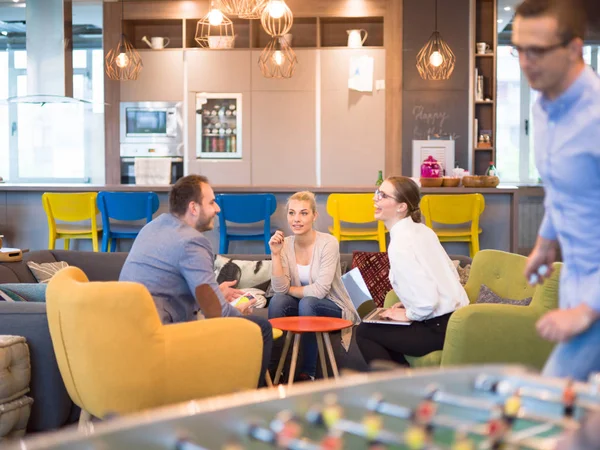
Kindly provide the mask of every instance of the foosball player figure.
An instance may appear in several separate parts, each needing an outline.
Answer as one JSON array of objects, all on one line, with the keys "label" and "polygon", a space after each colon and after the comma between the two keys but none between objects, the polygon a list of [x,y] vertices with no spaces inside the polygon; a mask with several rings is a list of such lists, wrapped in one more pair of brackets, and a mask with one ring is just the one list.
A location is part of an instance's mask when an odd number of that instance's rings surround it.
[{"label": "foosball player figure", "polygon": [[326,435],[320,442],[320,450],[343,450],[343,432],[339,430],[330,430]]},{"label": "foosball player figure", "polygon": [[327,429],[332,429],[342,417],[342,409],[337,402],[337,397],[333,394],[327,394],[324,399],[324,405],[321,413],[323,423]]},{"label": "foosball player figure", "polygon": [[244,448],[240,442],[236,439],[231,439],[226,442],[222,448],[222,450],[244,450]]},{"label": "foosball player figure", "polygon": [[505,439],[506,433],[509,428],[505,420],[504,420],[502,411],[499,406],[495,406],[491,413],[490,418],[487,423],[487,433],[490,443],[490,448],[493,450],[500,450],[503,446]]},{"label": "foosball player figure", "polygon": [[424,426],[414,423],[408,427],[404,433],[404,438],[405,444],[409,450],[422,450],[426,448],[431,441],[430,435]]},{"label": "foosball player figure", "polygon": [[521,398],[520,391],[517,389],[511,396],[507,398],[504,404],[503,413],[503,420],[506,422],[507,428],[511,428],[514,422],[517,417],[521,407]]},{"label": "foosball player figure", "polygon": [[278,448],[288,448],[290,443],[300,438],[302,431],[302,427],[300,423],[290,410],[278,413],[275,419],[271,424],[271,428],[275,435],[275,442]]},{"label": "foosball player figure", "polygon": [[383,427],[383,421],[382,417],[378,414],[373,412],[369,412],[363,417],[362,424],[364,428],[365,436],[368,442],[368,448],[371,450],[375,450],[380,448],[384,448],[378,440],[379,434]]},{"label": "foosball player figure", "polygon": [[572,418],[574,414],[575,405],[576,399],[576,392],[575,392],[573,380],[569,378],[566,383],[566,385],[562,393],[563,414],[567,418]]},{"label": "foosball player figure", "polygon": [[455,433],[454,441],[451,448],[453,450],[473,450],[475,449],[473,441],[468,437],[468,432],[460,430]]},{"label": "foosball player figure", "polygon": [[433,399],[436,390],[432,390],[426,397],[416,408],[413,413],[413,421],[418,425],[424,428],[426,433],[430,436],[433,434],[433,424],[432,420],[437,411],[437,405]]}]

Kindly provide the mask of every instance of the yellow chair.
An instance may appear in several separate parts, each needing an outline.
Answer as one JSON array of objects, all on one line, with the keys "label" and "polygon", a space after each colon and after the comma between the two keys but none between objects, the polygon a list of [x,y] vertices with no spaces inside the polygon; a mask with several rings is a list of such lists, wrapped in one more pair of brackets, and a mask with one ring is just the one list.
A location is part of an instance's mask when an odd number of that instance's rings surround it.
[{"label": "yellow chair", "polygon": [[161,324],[152,296],[142,284],[128,282],[89,282],[83,271],[75,267],[68,267],[58,272],[49,283],[46,294],[49,329],[60,372],[72,401],[82,408],[81,426],[91,415],[102,419],[111,413],[125,414],[174,403],[256,388],[261,366],[263,344],[260,329],[257,325],[243,318],[219,318],[166,325]]},{"label": "yellow chair", "polygon": [[[93,251],[97,253],[99,248],[98,232],[102,231],[102,227],[98,227],[97,218],[99,211],[96,203],[97,193],[91,192],[89,193],[44,193],[42,196],[42,203],[47,216],[49,232],[49,240],[48,249],[54,249],[56,239],[64,239],[64,246],[65,250],[69,249],[71,239],[92,239]],[[88,225],[63,223],[56,223],[57,220],[64,222],[78,222],[90,220],[92,224]]]},{"label": "yellow chair", "polygon": [[[426,195],[422,197],[420,205],[421,210],[425,218],[426,225],[433,229],[441,242],[468,242],[471,259],[479,250],[479,234],[483,231],[479,226],[479,218],[485,207],[485,201],[483,195],[479,194],[459,194],[457,195]],[[471,226],[446,228],[435,227],[433,223],[449,225],[467,224],[469,221]]]},{"label": "yellow chair", "polygon": [[329,195],[327,202],[327,212],[333,219],[333,226],[329,228],[329,232],[337,238],[339,242],[344,241],[360,241],[364,240],[373,241],[378,241],[379,245],[379,251],[386,252],[386,231],[383,222],[377,221],[377,226],[366,228],[342,227],[341,222],[360,224],[370,223],[375,222],[374,215],[374,205],[373,194],[350,194],[334,193]]}]

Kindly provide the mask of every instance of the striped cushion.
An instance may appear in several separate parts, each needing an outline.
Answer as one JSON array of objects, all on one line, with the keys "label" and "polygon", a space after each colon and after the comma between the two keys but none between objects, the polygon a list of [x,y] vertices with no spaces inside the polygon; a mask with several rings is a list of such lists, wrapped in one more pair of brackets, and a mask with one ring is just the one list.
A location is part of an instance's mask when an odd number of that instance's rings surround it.
[{"label": "striped cushion", "polygon": [[58,262],[42,263],[36,263],[28,260],[27,265],[32,273],[39,283],[48,283],[52,276],[60,270],[64,268],[68,267],[68,263],[62,261]]}]

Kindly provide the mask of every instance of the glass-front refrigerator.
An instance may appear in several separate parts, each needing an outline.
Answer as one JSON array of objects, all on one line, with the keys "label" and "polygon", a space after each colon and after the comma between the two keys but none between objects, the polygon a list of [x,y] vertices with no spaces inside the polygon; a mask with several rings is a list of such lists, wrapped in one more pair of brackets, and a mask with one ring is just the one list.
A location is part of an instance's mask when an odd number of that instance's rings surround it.
[{"label": "glass-front refrigerator", "polygon": [[242,159],[242,94],[198,93],[196,97],[196,140],[197,158],[208,159]]}]

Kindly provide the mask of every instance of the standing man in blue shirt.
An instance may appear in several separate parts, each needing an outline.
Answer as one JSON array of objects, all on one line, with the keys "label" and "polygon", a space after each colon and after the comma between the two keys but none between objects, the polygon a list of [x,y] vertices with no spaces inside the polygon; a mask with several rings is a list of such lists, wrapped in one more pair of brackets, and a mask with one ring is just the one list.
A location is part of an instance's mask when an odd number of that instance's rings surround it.
[{"label": "standing man in blue shirt", "polygon": [[[537,167],[544,182],[545,192],[545,213],[535,247],[529,257],[525,273],[528,280],[533,273],[543,278],[549,276],[559,245],[565,265],[560,278],[560,309],[549,312],[537,322],[537,330],[543,338],[558,343],[544,369],[544,375],[575,378],[584,381],[591,372],[600,370],[600,250],[600,79],[583,61],[582,52],[586,23],[583,11],[566,2],[551,0],[526,0],[516,8],[512,39],[521,67],[531,86],[541,94],[534,110],[534,141]],[[546,273],[539,268],[544,265],[551,269]]]},{"label": "standing man in blue shirt", "polygon": [[[218,286],[214,272],[214,257],[210,241],[201,233],[213,229],[215,216],[220,210],[206,176],[190,175],[179,179],[172,188],[169,197],[169,213],[163,214],[143,227],[135,240],[122,269],[119,280],[141,283],[148,289],[153,298],[162,322],[166,324],[196,320],[199,309],[206,319],[217,317],[244,317],[256,323],[261,329],[263,340],[263,358],[260,385],[270,360],[273,339],[271,326],[267,319],[249,315],[252,303],[246,303],[234,308],[226,299],[233,289],[228,285]],[[202,285],[209,285],[216,295],[205,295]],[[210,346],[210,342],[200,342],[197,344]],[[235,328],[230,331],[235,336]]]}]

